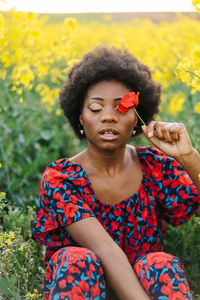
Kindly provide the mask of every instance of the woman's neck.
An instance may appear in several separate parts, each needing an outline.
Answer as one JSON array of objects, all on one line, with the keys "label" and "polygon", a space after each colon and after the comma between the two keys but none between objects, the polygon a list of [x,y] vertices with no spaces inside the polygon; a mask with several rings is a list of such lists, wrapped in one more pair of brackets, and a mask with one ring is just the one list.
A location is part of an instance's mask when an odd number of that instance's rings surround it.
[{"label": "woman's neck", "polygon": [[113,176],[117,174],[126,168],[129,160],[130,162],[131,154],[129,150],[129,147],[126,146],[115,151],[97,151],[94,147],[90,146],[85,151],[84,156],[85,154],[85,159],[84,159],[88,169],[90,169],[92,172],[104,174],[106,176]]}]

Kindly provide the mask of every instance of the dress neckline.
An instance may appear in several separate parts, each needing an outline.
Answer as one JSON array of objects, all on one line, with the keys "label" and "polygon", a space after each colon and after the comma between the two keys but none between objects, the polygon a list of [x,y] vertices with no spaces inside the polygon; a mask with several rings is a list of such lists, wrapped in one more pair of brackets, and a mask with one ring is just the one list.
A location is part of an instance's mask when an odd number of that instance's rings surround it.
[{"label": "dress neckline", "polygon": [[127,202],[132,198],[137,198],[139,195],[140,190],[142,187],[144,183],[145,179],[145,175],[144,164],[142,160],[142,156],[140,150],[141,146],[137,146],[139,147],[135,147],[138,157],[142,171],[142,179],[139,187],[137,192],[133,194],[125,199],[118,202],[112,204],[103,202],[99,199],[96,197],[92,183],[87,173],[81,164],[74,162],[70,161],[70,158],[67,159],[67,162],[69,162],[71,166],[75,165],[80,167],[84,174],[89,184],[93,194],[95,201],[96,202],[103,206],[112,207],[118,207]]}]

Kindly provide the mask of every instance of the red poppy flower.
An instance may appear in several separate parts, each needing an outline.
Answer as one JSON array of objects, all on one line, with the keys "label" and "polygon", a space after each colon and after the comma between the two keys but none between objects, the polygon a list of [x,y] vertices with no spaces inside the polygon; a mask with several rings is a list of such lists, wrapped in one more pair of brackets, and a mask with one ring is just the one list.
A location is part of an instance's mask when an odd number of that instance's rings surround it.
[{"label": "red poppy flower", "polygon": [[125,94],[119,103],[117,107],[117,108],[120,112],[124,114],[124,113],[128,112],[129,109],[133,108],[138,106],[139,100],[139,93],[138,91],[136,95],[135,92],[130,92],[126,94]]}]

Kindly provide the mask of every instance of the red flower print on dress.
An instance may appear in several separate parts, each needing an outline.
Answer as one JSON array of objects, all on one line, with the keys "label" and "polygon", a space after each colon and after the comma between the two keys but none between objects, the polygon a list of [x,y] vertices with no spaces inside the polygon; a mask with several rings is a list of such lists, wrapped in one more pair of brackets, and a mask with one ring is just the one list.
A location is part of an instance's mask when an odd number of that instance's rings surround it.
[{"label": "red flower print on dress", "polygon": [[77,264],[80,268],[85,268],[86,266],[84,261],[78,261]]},{"label": "red flower print on dress", "polygon": [[[70,297],[67,299],[74,300],[81,300],[85,299],[83,292],[82,292],[80,287],[78,286],[73,286],[71,291],[70,291],[66,294]],[[66,299],[65,297],[64,299]]]},{"label": "red flower print on dress", "polygon": [[141,273],[143,268],[143,264],[142,260],[140,260],[135,264],[134,269],[137,275],[140,276]]},{"label": "red flower print on dress", "polygon": [[67,281],[68,283],[72,283],[74,281],[74,277],[71,275],[67,275]]},{"label": "red flower print on dress", "polygon": [[79,281],[79,286],[81,289],[82,290],[88,292],[90,288],[89,284],[85,281],[84,280],[80,280],[82,281]]},{"label": "red flower print on dress", "polygon": [[73,265],[69,265],[67,269],[68,273],[80,273],[80,270],[77,266]]},{"label": "red flower print on dress", "polygon": [[67,284],[67,281],[64,279],[62,279],[59,283],[59,287],[62,289],[64,289]]},{"label": "red flower print on dress", "polygon": [[171,279],[169,275],[165,273],[166,274],[161,274],[160,277],[160,281],[167,284],[171,282],[172,279]]},{"label": "red flower print on dress", "polygon": [[78,209],[78,207],[76,205],[69,203],[66,205],[65,206],[63,210],[66,217],[67,218],[72,218],[74,217],[76,212]]},{"label": "red flower print on dress", "polygon": [[94,286],[91,287],[91,291],[92,297],[96,297],[99,296],[100,293],[98,281]]},{"label": "red flower print on dress", "polygon": [[185,300],[189,298],[186,296],[184,297],[182,292],[178,291],[176,292],[172,292],[170,296],[169,294],[168,300],[184,300],[185,298]]},{"label": "red flower print on dress", "polygon": [[162,286],[161,290],[164,295],[168,295],[168,296],[172,294],[173,292],[174,294],[173,287],[172,286],[168,284],[169,285],[166,285]]},{"label": "red flower print on dress", "polygon": [[189,292],[188,289],[185,284],[181,282],[178,286],[178,287],[183,293],[187,294]]}]

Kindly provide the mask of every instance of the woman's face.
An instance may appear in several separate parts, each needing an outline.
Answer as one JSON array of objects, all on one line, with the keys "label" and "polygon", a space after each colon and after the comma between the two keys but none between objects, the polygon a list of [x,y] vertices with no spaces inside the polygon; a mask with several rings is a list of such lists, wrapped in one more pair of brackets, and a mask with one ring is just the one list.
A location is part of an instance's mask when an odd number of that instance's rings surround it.
[{"label": "woman's face", "polygon": [[137,123],[137,118],[135,113],[133,109],[130,109],[127,113],[123,114],[116,110],[116,107],[120,101],[123,96],[130,91],[125,85],[117,81],[102,81],[89,88],[89,89],[85,98],[82,112],[80,116],[80,122],[84,129],[88,144],[88,146],[91,145],[103,150],[114,150],[121,147],[125,146],[132,134],[133,129]]}]

